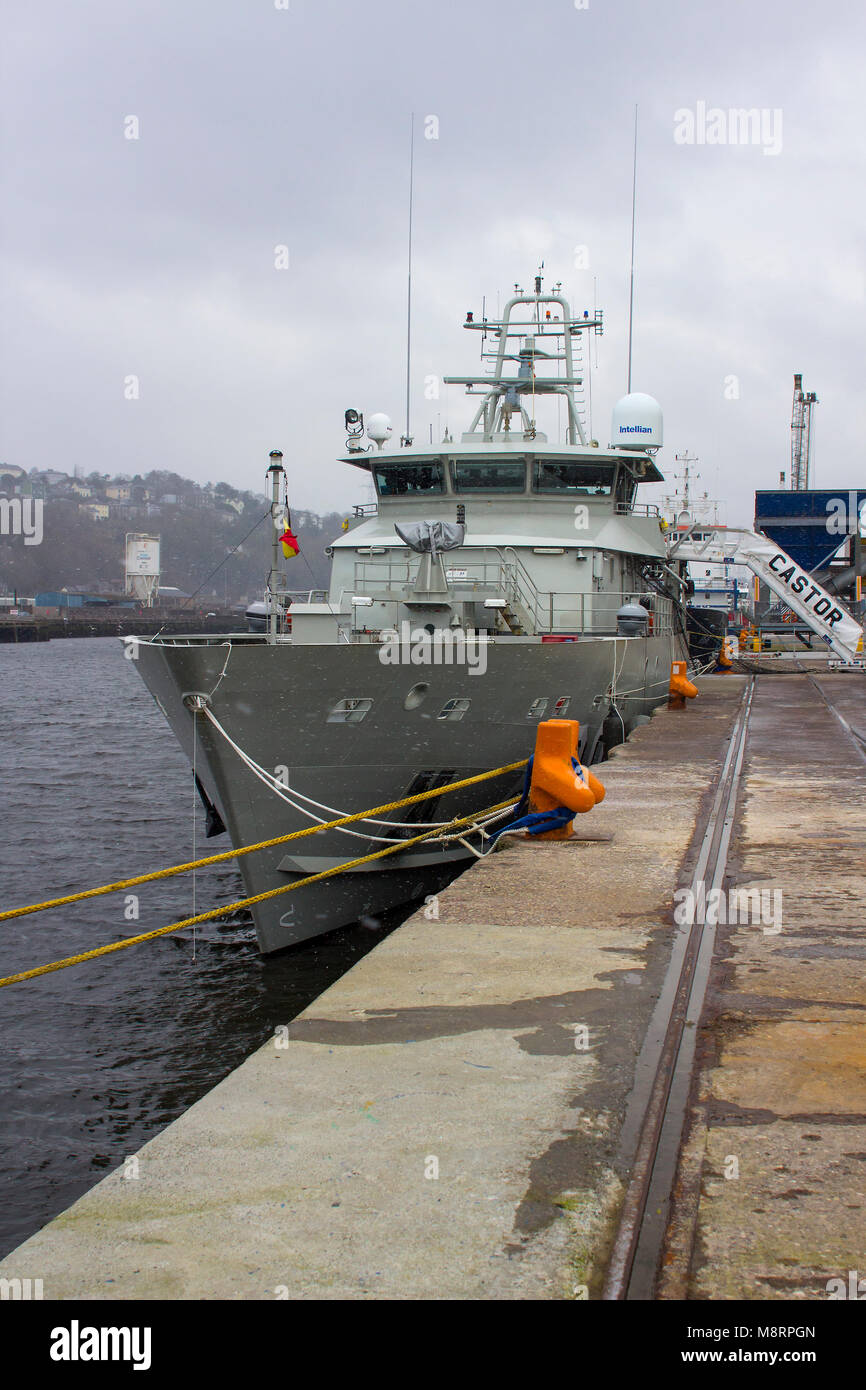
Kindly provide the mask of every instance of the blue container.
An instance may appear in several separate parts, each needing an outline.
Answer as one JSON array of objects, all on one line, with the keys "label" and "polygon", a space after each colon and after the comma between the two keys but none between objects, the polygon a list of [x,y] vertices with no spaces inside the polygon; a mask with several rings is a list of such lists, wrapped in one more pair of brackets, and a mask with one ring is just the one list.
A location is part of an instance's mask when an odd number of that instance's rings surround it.
[{"label": "blue container", "polygon": [[866,490],[840,488],[829,490],[783,491],[757,491],[755,495],[755,529],[763,532],[780,546],[802,568],[810,572],[824,567],[856,527],[859,508],[866,502]]},{"label": "blue container", "polygon": [[36,606],[43,607],[82,607],[85,602],[85,594],[55,591],[48,591],[36,595],[34,601]]}]

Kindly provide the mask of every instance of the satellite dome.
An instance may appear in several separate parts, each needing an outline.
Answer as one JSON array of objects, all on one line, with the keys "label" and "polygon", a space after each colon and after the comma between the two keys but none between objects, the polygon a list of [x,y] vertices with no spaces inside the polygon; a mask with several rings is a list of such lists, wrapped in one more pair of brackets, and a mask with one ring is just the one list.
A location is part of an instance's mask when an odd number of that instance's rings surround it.
[{"label": "satellite dome", "polygon": [[612,415],[612,437],[611,442],[614,447],[639,451],[661,447],[663,440],[663,420],[661,407],[653,397],[643,393],[631,393],[622,397],[614,407]]},{"label": "satellite dome", "polygon": [[369,417],[367,428],[367,436],[381,447],[391,436],[393,432],[393,427],[389,416],[383,413],[375,413]]}]

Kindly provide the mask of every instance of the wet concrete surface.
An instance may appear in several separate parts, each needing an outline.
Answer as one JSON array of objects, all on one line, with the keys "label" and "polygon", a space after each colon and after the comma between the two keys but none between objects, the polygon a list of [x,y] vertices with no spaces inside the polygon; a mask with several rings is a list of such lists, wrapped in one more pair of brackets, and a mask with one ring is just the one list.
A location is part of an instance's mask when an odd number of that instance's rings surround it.
[{"label": "wet concrete surface", "polygon": [[42,1277],[47,1298],[571,1298],[597,1294],[626,1173],[619,1152],[619,1132],[644,1031],[668,961],[673,892],[685,870],[696,822],[706,813],[744,681],[737,676],[704,680],[699,700],[684,711],[661,711],[601,769],[607,800],[578,822],[574,844],[509,843],[452,884],[438,898],[438,919],[416,914],[270,1042],[138,1153],[135,1179],[117,1171],[4,1261],[1,1274]]},{"label": "wet concrete surface", "polygon": [[[805,675],[781,680],[758,680],[738,820],[728,865],[732,885],[779,891],[779,920],[731,924],[720,930],[719,966],[700,1037],[701,1070],[695,1081],[691,1125],[681,1162],[677,1203],[660,1291],[662,1297],[708,1299],[826,1299],[828,1281],[866,1267],[866,957],[866,762]],[[818,685],[852,725],[864,724],[866,677],[848,673],[818,676]]]},{"label": "wet concrete surface", "polygon": [[[699,700],[684,711],[661,711],[600,770],[608,797],[577,824],[578,840],[568,844],[511,843],[450,885],[427,915],[419,912],[348,973],[267,1044],[136,1155],[136,1177],[113,1174],[0,1264],[0,1276],[43,1278],[46,1298],[563,1299],[598,1297],[628,1171],[620,1137],[637,1056],[671,954],[673,890],[690,878],[745,677],[704,678]],[[736,885],[782,891],[781,930],[738,924],[720,929],[718,965],[699,1039],[699,1062],[660,1296],[695,1299],[826,1297],[826,1280],[866,1266],[866,983],[862,962],[866,843],[866,766],[805,676],[758,682],[738,825],[728,865]],[[850,720],[862,722],[864,680],[844,675],[820,682]]]}]

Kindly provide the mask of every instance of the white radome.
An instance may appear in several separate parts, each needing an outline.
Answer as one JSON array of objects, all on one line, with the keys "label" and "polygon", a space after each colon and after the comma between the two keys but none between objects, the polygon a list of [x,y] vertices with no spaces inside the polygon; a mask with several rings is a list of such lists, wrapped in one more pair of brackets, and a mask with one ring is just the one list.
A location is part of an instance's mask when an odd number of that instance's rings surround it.
[{"label": "white radome", "polygon": [[662,447],[663,442],[663,417],[660,405],[653,397],[643,393],[630,393],[619,399],[613,409],[611,443],[614,447],[637,450]]},{"label": "white radome", "polygon": [[369,417],[367,424],[367,436],[381,447],[391,436],[393,432],[393,427],[389,416],[383,413],[375,413]]}]

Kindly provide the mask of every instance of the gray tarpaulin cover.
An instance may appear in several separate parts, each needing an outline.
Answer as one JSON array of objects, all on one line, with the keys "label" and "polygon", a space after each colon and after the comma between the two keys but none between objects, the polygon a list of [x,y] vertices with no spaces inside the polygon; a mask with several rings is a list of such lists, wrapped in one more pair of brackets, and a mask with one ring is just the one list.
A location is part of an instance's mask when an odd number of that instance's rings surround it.
[{"label": "gray tarpaulin cover", "polygon": [[400,538],[413,550],[419,553],[429,552],[435,556],[437,552],[452,550],[463,544],[465,529],[462,523],[452,523],[436,520],[395,525],[395,530]]}]

